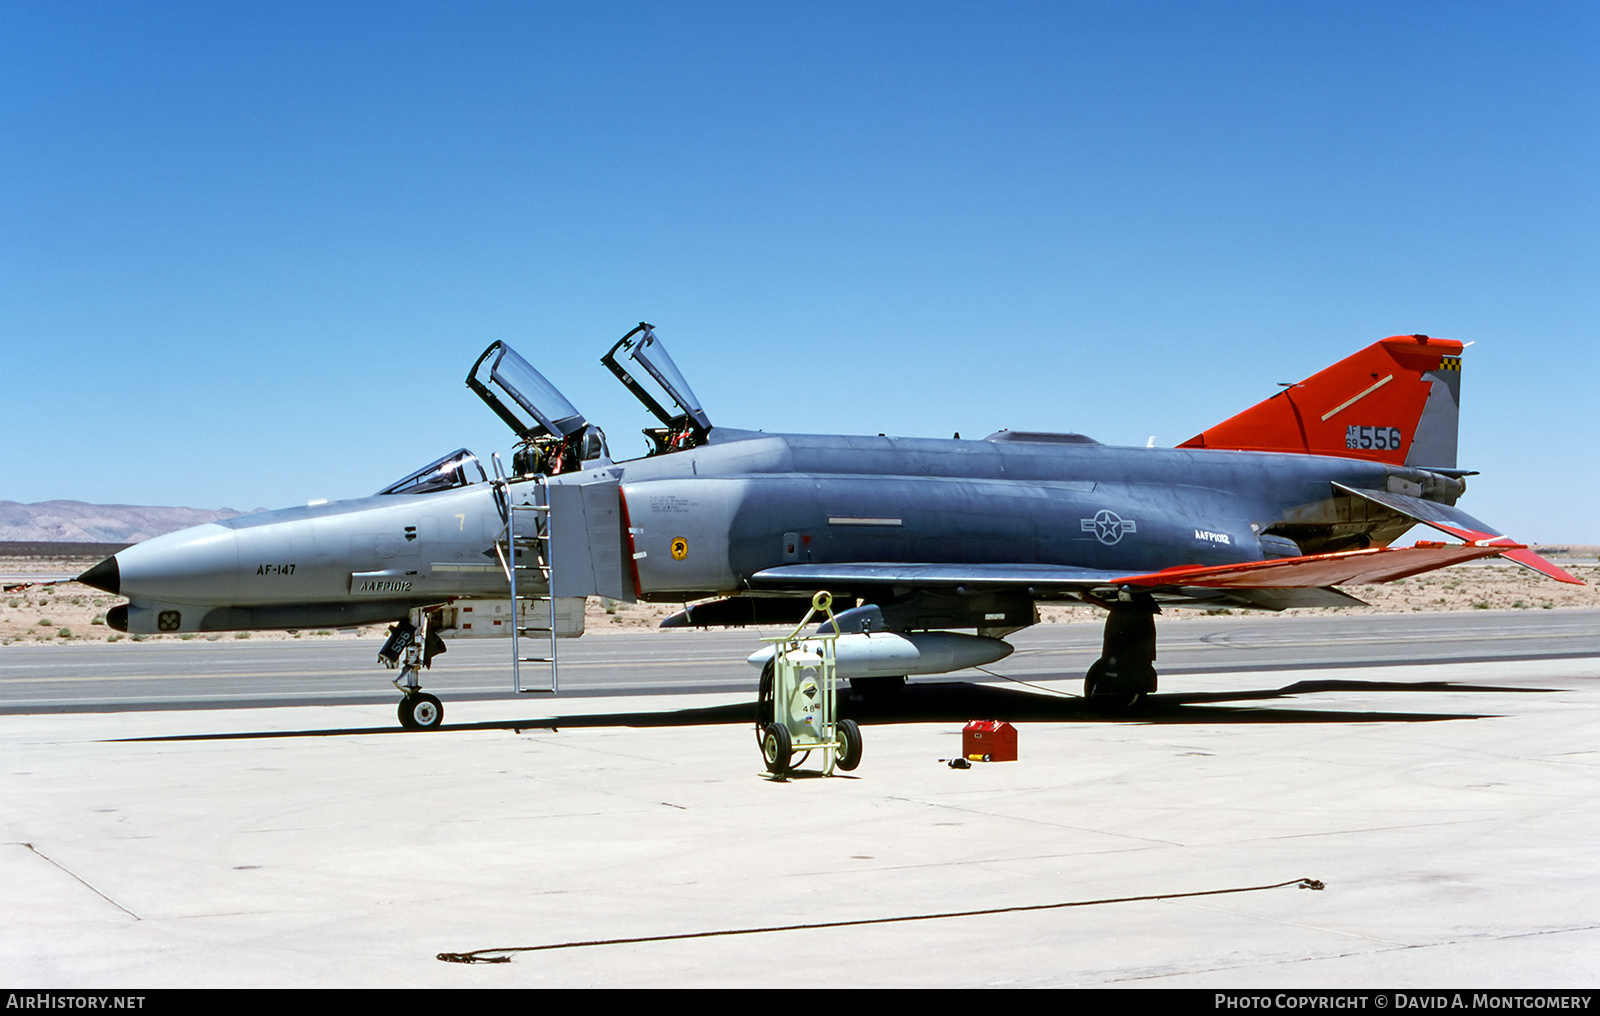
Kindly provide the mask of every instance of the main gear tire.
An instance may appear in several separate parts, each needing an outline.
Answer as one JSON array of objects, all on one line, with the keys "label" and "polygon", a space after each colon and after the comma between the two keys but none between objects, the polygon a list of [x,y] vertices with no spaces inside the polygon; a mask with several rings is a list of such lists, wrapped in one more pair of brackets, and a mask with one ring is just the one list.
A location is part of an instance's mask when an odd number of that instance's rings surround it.
[{"label": "main gear tire", "polygon": [[1111,665],[1103,656],[1091,666],[1085,676],[1084,695],[1092,707],[1106,713],[1125,713],[1134,711],[1144,703],[1147,687],[1153,683],[1153,669],[1141,680],[1129,681],[1127,673],[1108,674]]}]

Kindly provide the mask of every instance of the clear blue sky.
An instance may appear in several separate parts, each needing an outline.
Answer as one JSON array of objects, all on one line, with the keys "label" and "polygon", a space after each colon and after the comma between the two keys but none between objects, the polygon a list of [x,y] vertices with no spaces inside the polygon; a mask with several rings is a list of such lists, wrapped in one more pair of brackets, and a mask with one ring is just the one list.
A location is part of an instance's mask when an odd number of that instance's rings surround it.
[{"label": "clear blue sky", "polygon": [[617,455],[641,452],[647,419],[596,358],[638,320],[654,321],[717,423],[754,429],[977,437],[999,428],[1081,430],[1109,443],[1171,445],[1382,336],[1415,331],[1476,342],[1465,358],[1461,465],[1482,470],[1462,506],[1524,540],[1600,543],[1600,201],[1600,3],[1347,3],[75,3],[0,1],[0,336],[6,408],[0,498],[250,508],[362,495],[453,447],[508,451],[510,435],[461,383],[474,357],[495,338],[517,347],[609,434]]}]

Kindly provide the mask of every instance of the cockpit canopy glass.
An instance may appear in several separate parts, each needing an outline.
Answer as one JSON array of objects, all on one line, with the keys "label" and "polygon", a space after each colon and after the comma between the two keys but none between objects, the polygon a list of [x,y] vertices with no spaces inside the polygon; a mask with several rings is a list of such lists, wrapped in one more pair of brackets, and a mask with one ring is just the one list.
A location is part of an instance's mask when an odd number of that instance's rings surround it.
[{"label": "cockpit canopy glass", "polygon": [[497,341],[481,355],[467,378],[467,384],[525,441],[547,434],[562,440],[582,430],[588,424],[580,412],[543,376],[509,346]]},{"label": "cockpit canopy glass", "polygon": [[[680,411],[697,425],[702,433],[711,429],[711,424],[698,399],[668,353],[665,347],[648,324],[642,325],[621,340],[607,356],[614,360],[619,352],[638,363],[656,382]],[[664,412],[657,412],[658,406],[651,406],[652,411],[669,426],[674,418]]]},{"label": "cockpit canopy glass", "polygon": [[486,473],[476,456],[463,447],[406,476],[377,492],[378,496],[396,494],[421,494],[462,487],[487,480]]}]

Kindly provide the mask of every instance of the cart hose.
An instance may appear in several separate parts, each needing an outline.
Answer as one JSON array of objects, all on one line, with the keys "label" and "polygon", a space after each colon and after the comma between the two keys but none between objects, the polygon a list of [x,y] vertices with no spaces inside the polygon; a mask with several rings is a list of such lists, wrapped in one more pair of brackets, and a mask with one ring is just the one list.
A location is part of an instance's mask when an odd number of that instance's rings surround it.
[{"label": "cart hose", "polygon": [[1037,911],[1131,902],[1168,900],[1271,890],[1290,886],[1319,891],[1325,888],[1324,882],[1310,878],[1299,878],[1273,884],[1164,894],[1075,901],[890,917],[683,933],[625,938],[562,942],[540,945],[481,949],[462,953],[441,952],[436,957],[439,961],[459,963],[509,963],[513,953],[547,951],[596,946],[636,944],[780,932],[812,930]]}]

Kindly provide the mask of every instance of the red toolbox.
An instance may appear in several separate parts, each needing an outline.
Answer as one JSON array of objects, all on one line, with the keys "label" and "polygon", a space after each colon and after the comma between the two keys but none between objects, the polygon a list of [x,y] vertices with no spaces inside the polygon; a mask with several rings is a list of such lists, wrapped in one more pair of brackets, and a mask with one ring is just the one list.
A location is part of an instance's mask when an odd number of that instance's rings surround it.
[{"label": "red toolbox", "polygon": [[988,720],[971,720],[963,729],[963,756],[970,761],[1017,761],[1017,731],[1009,722]]}]

